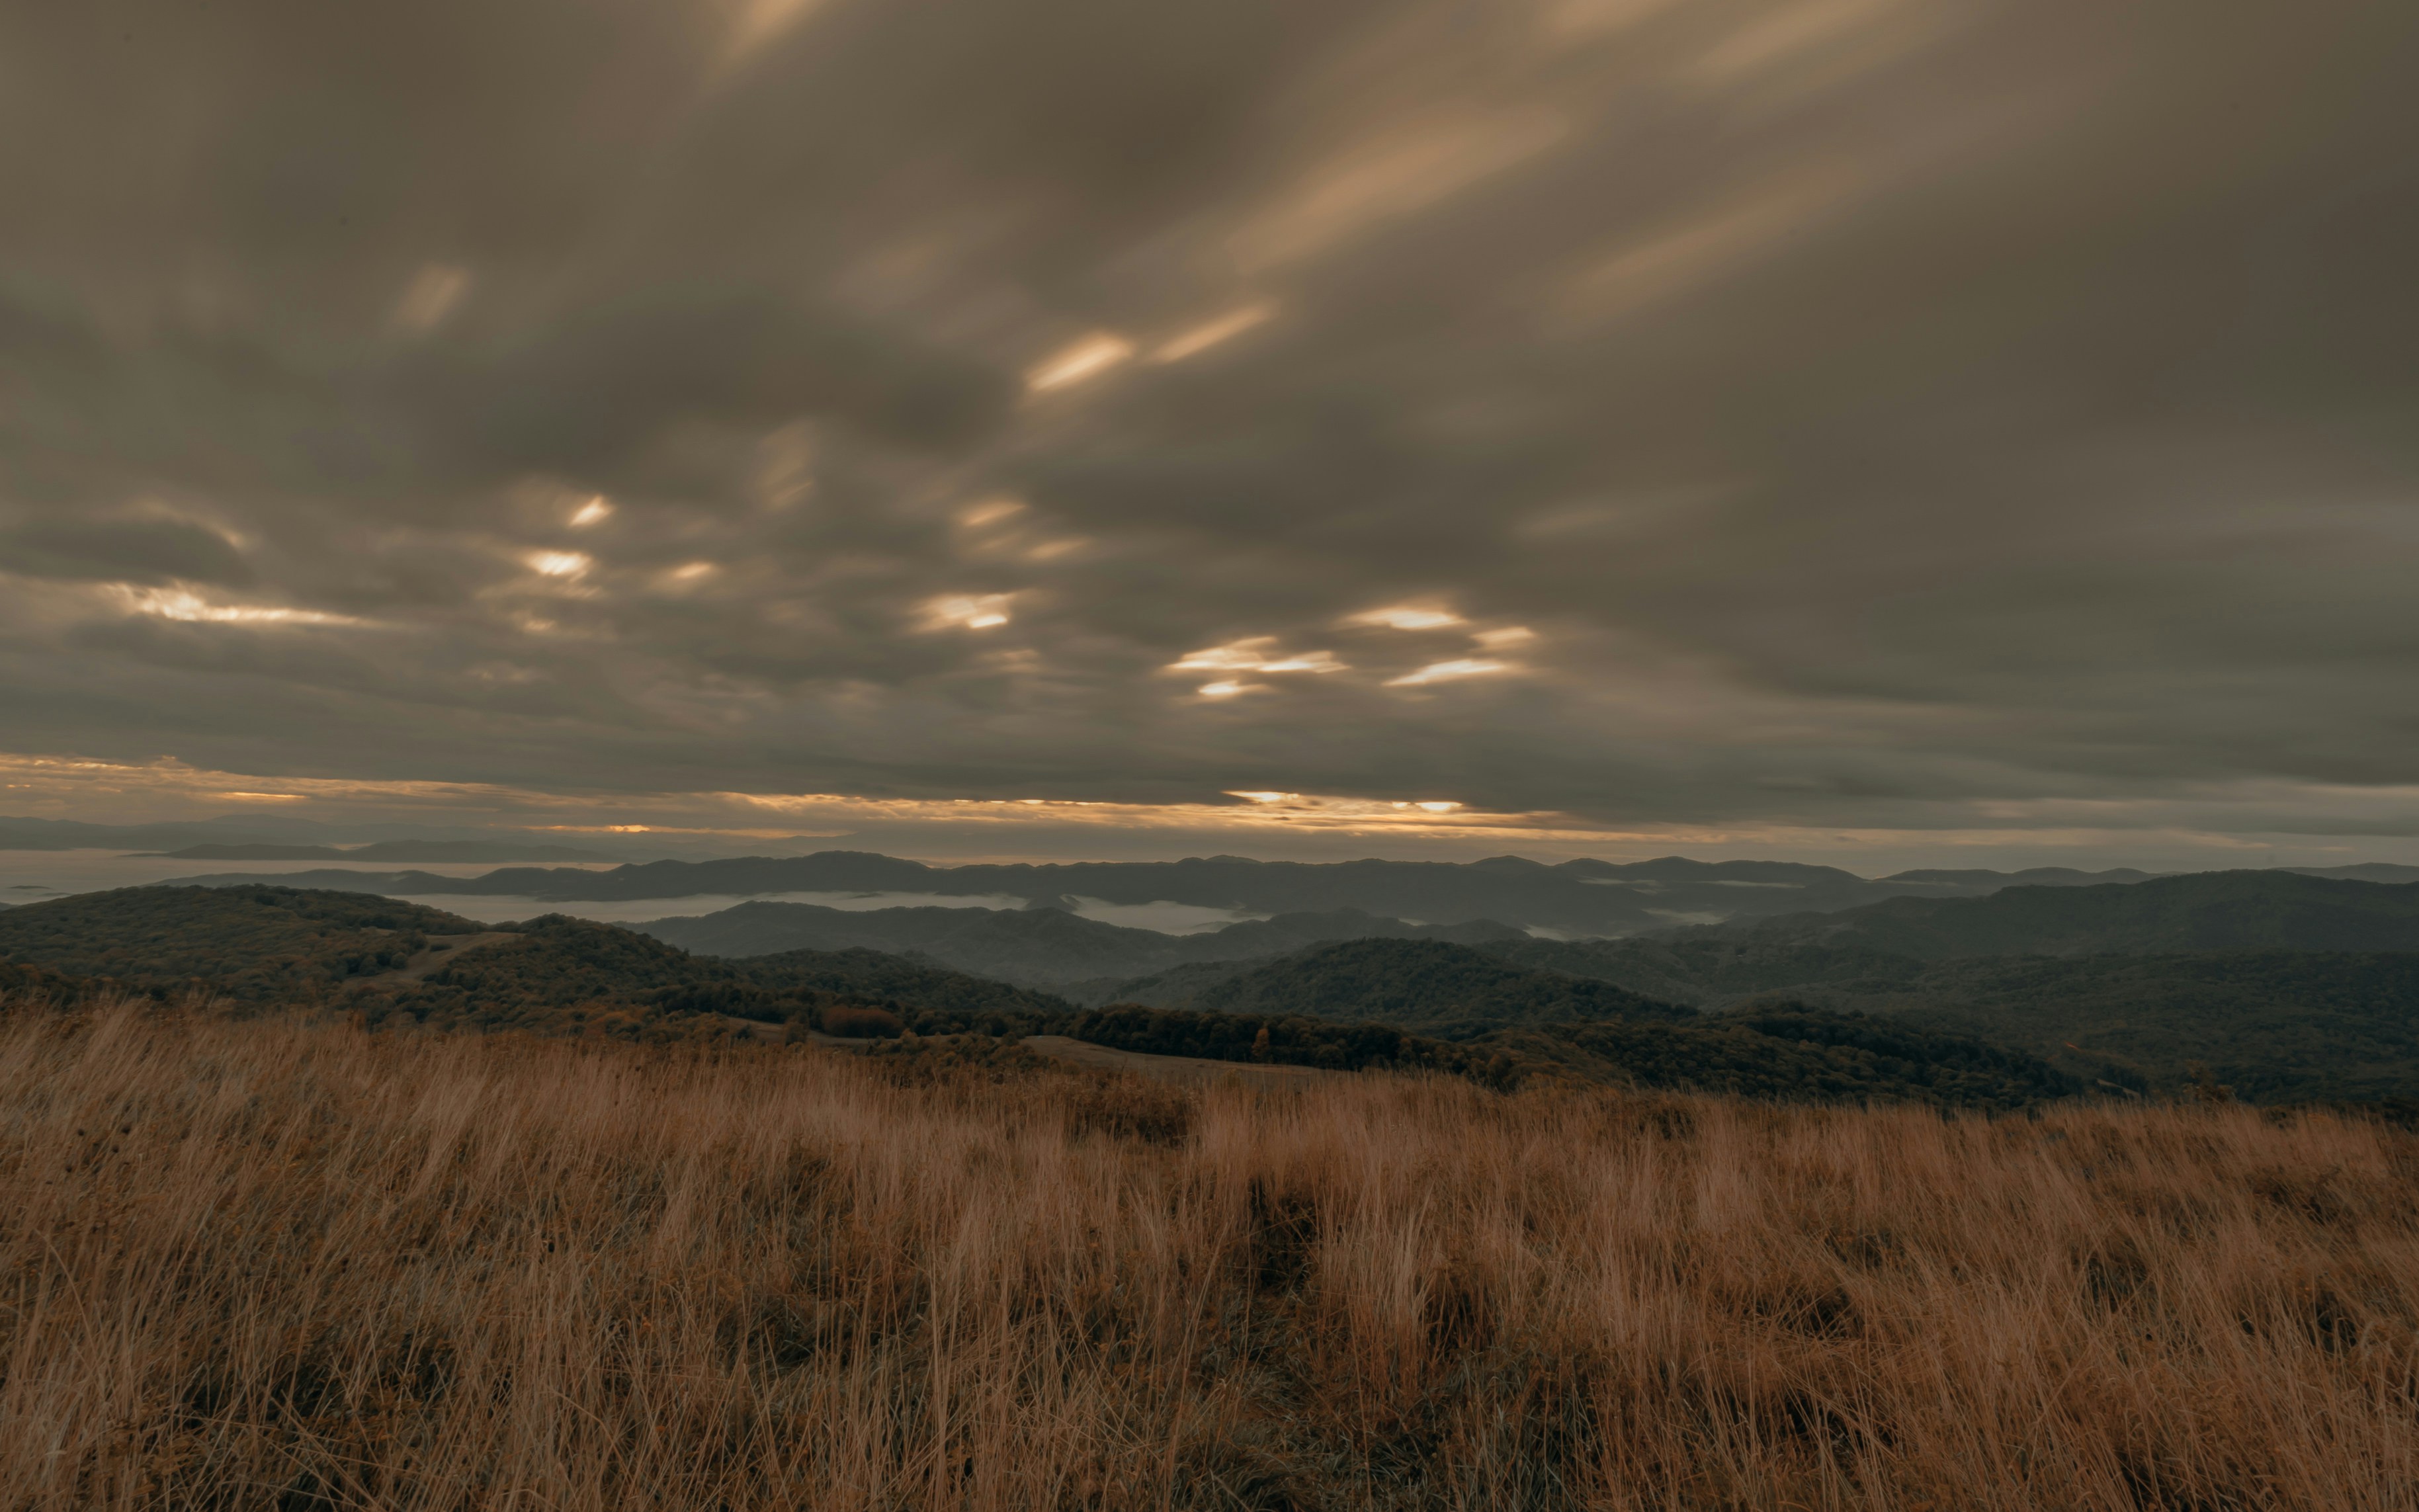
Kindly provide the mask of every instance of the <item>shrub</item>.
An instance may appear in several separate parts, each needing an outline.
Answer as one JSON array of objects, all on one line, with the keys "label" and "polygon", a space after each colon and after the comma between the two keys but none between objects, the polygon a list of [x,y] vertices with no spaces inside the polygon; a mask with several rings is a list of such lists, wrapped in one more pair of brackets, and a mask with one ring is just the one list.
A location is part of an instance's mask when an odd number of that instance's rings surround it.
[{"label": "shrub", "polygon": [[863,1038],[894,1039],[901,1033],[903,1026],[900,1016],[882,1009],[859,1005],[836,1005],[824,1009],[821,1016],[823,1032],[839,1038]]}]

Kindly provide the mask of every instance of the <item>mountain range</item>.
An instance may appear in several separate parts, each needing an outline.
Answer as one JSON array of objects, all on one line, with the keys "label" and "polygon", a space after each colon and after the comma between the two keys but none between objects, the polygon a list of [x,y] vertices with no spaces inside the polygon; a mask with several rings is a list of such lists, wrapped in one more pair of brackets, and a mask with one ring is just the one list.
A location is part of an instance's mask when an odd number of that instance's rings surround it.
[{"label": "mountain range", "polygon": [[[1795,1009],[1718,1019],[1579,979],[1522,971],[1441,939],[1367,940],[1329,949],[1394,947],[1407,953],[1339,964],[1318,1013],[1163,1011],[1130,1005],[1086,1011],[1054,996],[869,950],[792,951],[734,962],[698,956],[626,928],[556,916],[485,933],[471,921],[366,896],[256,886],[225,888],[139,887],[45,901],[0,918],[0,990],[76,1002],[108,987],[60,970],[105,968],[120,986],[166,995],[230,993],[245,1007],[336,1011],[371,1028],[601,1035],[659,1041],[786,1039],[828,1025],[876,1022],[978,1047],[1048,1033],[1149,1054],[1264,1060],[1341,1072],[1368,1069],[1421,1070],[1508,1088],[1536,1075],[1586,1083],[1719,1090],[1764,1098],[1905,1101],[2007,1111],[2073,1092],[2076,1083],[2039,1059],[1964,1035]],[[1449,1000],[1462,1011],[1447,1040],[1364,1016],[1376,1011],[1420,1023],[1426,1008]]]},{"label": "mountain range", "polygon": [[623,857],[582,848],[525,841],[476,840],[396,840],[343,847],[330,845],[266,842],[208,842],[160,853],[164,858],[200,860],[331,860],[469,864],[548,861],[557,862],[612,863]]},{"label": "mountain range", "polygon": [[[132,888],[52,900],[0,914],[0,955],[28,969],[114,978],[158,991],[199,982],[251,1001],[353,1002],[431,1025],[619,1032],[751,1017],[789,1020],[837,998],[888,1005],[911,1022],[992,1033],[1071,1032],[1126,1035],[1129,1048],[1229,1043],[1240,1026],[1285,1026],[1292,1054],[1499,1075],[1486,1066],[1557,1066],[1586,1080],[1623,1075],[1768,1092],[1799,1086],[1817,1057],[1834,1087],[1900,1088],[1912,1071],[1859,1082],[1860,1055],[1939,1070],[1979,1043],[2017,1060],[1972,1064],[1985,1102],[2036,1074],[2119,1092],[2174,1089],[2201,1077],[2262,1100],[2410,1097],[2419,1092],[2419,887],[2262,872],[2199,873],[2119,885],[2010,887],[1978,900],[1905,900],[1616,939],[1550,940],[1500,924],[1413,925],[1364,914],[1302,913],[1188,936],[1107,925],[1051,908],[840,910],[762,903],[636,930],[556,917],[510,927],[462,956],[437,959],[438,944],[483,926],[393,899],[270,886]],[[1139,963],[1158,969],[1126,979],[1102,970]]]},{"label": "mountain range", "polygon": [[1463,863],[1366,860],[1338,863],[1267,862],[1225,856],[1179,861],[937,866],[869,853],[828,851],[807,856],[635,863],[604,871],[510,866],[467,879],[420,872],[313,872],[277,875],[206,874],[175,879],[188,885],[219,886],[270,880],[292,886],[372,891],[399,896],[510,896],[547,903],[622,903],[710,895],[749,897],[787,893],[898,893],[988,897],[1042,905],[1177,903],[1264,916],[1350,910],[1416,924],[1495,923],[1556,935],[1619,936],[1687,925],[1808,912],[1835,912],[1899,897],[1935,899],[1984,896],[2009,887],[2090,887],[2149,880],[2139,871],[1918,872],[1870,880],[1835,868],[1770,861],[1703,862],[1675,856],[1629,864],[1583,859],[1550,865],[1512,856]]}]

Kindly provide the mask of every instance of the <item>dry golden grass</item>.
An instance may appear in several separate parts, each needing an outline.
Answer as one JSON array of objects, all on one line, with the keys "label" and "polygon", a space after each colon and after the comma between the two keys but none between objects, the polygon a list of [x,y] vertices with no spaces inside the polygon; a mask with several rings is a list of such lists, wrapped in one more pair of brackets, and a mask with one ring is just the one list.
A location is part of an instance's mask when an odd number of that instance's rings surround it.
[{"label": "dry golden grass", "polygon": [[2066,1110],[2029,1122],[1564,1093],[1504,1098],[1445,1082],[1338,1077],[1296,1091],[1181,1090],[1055,1072],[990,1079],[795,1047],[702,1052],[497,1039],[375,1036],[338,1026],[108,1010],[74,1017],[20,1010],[0,1039],[0,1507],[931,1508],[1381,1506],[2411,1508],[2419,1472],[2417,1141],[2369,1124],[2221,1109]]}]

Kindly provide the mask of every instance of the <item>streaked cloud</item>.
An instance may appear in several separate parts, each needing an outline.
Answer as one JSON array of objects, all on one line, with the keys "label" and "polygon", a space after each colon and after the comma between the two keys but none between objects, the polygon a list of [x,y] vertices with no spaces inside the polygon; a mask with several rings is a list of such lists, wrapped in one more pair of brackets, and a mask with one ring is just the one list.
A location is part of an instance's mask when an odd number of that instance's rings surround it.
[{"label": "streaked cloud", "polygon": [[1513,664],[1494,658],[1468,657],[1434,662],[1386,682],[1386,687],[1421,687],[1437,683],[1500,674],[1516,670]]},{"label": "streaked cloud", "polygon": [[1460,112],[1395,124],[1342,148],[1237,231],[1230,243],[1237,264],[1247,270],[1265,269],[1317,255],[1393,222],[1432,208],[1542,151],[1565,136],[1569,123],[1551,112],[1527,107],[1490,113]]},{"label": "streaked cloud", "polygon": [[734,62],[769,43],[815,11],[824,0],[733,0],[729,6],[730,15],[726,55]]},{"label": "streaked cloud", "polygon": [[594,560],[586,553],[574,550],[541,550],[530,553],[523,558],[525,564],[533,572],[545,577],[571,579],[584,576],[594,564]]},{"label": "streaked cloud", "polygon": [[131,612],[165,620],[197,624],[219,624],[262,625],[361,625],[370,623],[356,616],[283,606],[230,603],[211,600],[183,589],[144,588],[119,584],[116,591]]},{"label": "streaked cloud", "polygon": [[961,628],[978,630],[991,629],[1009,624],[1014,595],[1009,594],[948,594],[926,601],[921,609],[923,627],[927,629]]},{"label": "streaked cloud", "polygon": [[1163,669],[1169,671],[1245,671],[1270,673],[1327,673],[1348,670],[1346,664],[1325,650],[1298,653],[1279,652],[1275,637],[1254,637],[1191,652]]},{"label": "streaked cloud", "polygon": [[1788,237],[1839,208],[1855,185],[1854,176],[1841,168],[1823,167],[1798,171],[1631,239],[1578,275],[1569,289],[1568,309],[1587,320],[1602,320],[1687,291],[1758,257],[1779,254]]},{"label": "streaked cloud", "polygon": [[1152,349],[1149,360],[1163,363],[1179,362],[1224,344],[1267,322],[1274,316],[1276,307],[1271,301],[1261,301],[1249,303],[1177,333]]},{"label": "streaked cloud", "polygon": [[1379,627],[1406,631],[1423,631],[1452,627],[1465,623],[1462,616],[1451,610],[1433,607],[1412,606],[1396,606],[1361,611],[1344,617],[1339,623],[1348,627]]},{"label": "streaked cloud", "polygon": [[392,318],[394,326],[419,334],[431,331],[455,310],[470,286],[470,274],[467,269],[448,264],[430,263],[422,267],[413,276],[394,306]]},{"label": "streaked cloud", "polygon": [[1062,348],[1027,371],[1025,380],[1027,389],[1034,392],[1045,392],[1070,386],[1096,377],[1129,361],[1135,353],[1132,342],[1111,332],[1096,332]]}]

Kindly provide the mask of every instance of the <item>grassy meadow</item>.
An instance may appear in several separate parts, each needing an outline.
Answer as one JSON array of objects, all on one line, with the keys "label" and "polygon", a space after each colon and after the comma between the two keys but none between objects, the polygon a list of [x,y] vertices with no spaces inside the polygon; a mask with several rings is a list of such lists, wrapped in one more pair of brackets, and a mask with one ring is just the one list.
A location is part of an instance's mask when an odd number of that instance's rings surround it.
[{"label": "grassy meadow", "polygon": [[1708,1097],[1539,1088],[1505,1095],[1441,1077],[1334,1075],[1296,1089],[1178,1088],[1126,1078],[784,1046],[682,1047],[430,1033],[108,1005],[0,1014],[0,1507],[686,1509],[1472,1507],[2409,1509],[2419,1481],[2419,1137],[2368,1121],[2237,1107],[2057,1105],[2035,1118],[1766,1105]]}]

